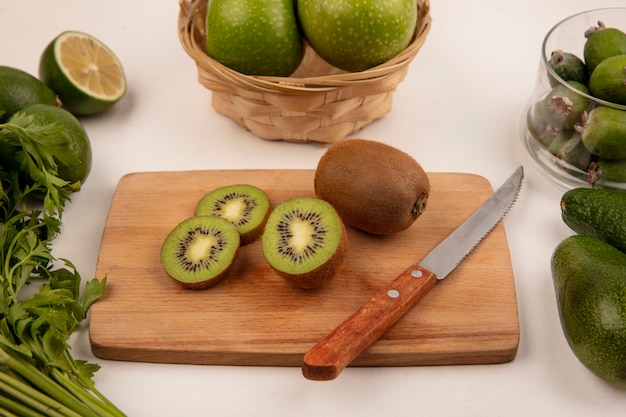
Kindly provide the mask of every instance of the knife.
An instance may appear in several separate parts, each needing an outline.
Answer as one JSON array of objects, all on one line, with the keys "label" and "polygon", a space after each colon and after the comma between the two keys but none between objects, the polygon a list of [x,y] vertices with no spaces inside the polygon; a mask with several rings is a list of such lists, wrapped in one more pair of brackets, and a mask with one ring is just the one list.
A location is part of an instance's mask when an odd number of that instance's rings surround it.
[{"label": "knife", "polygon": [[336,378],[346,366],[362,352],[377,340],[424,297],[435,285],[440,280],[444,279],[497,225],[508,212],[515,202],[521,190],[524,173],[520,165],[499,189],[466,220],[420,261],[406,269],[395,279],[377,292],[369,301],[323,338],[305,354],[302,369],[304,377],[311,380],[331,380]]}]

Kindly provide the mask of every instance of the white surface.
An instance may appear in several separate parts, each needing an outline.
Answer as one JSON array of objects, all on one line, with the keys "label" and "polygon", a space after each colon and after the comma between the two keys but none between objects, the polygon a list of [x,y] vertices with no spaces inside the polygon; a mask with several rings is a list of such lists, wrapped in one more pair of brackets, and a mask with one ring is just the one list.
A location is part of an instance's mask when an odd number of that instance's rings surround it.
[{"label": "white surface", "polygon": [[[548,262],[555,246],[571,233],[561,221],[558,203],[562,193],[548,185],[527,164],[527,182],[520,200],[505,221],[517,285],[521,332],[520,348],[515,361],[503,365],[388,368],[349,368],[334,382],[311,382],[302,377],[299,368],[195,366],[142,364],[100,360],[91,354],[86,326],[73,337],[73,355],[102,365],[95,378],[98,388],[130,416],[345,416],[418,415],[431,416],[624,416],[626,393],[609,386],[588,372],[571,353],[560,329]],[[55,241],[54,254],[72,260],[86,280],[94,275],[102,230],[118,178],[132,171],[259,168],[314,168],[325,148],[317,145],[262,141],[211,109],[209,92],[197,83],[195,64],[181,49],[177,34],[178,1],[118,0],[0,0],[0,62],[36,74],[39,56],[48,41],[65,29],[88,31],[108,44],[123,62],[129,86],[128,96],[109,113],[83,120],[94,147],[94,168],[83,190],[75,195],[65,214],[62,236]],[[429,37],[396,94],[392,113],[366,128],[358,136],[383,141],[411,153],[429,171],[469,172],[485,176],[497,187],[523,160],[515,138],[515,121],[533,89],[543,35],[561,18],[594,7],[625,6],[624,0],[487,0],[465,1],[431,0],[433,24]]]}]

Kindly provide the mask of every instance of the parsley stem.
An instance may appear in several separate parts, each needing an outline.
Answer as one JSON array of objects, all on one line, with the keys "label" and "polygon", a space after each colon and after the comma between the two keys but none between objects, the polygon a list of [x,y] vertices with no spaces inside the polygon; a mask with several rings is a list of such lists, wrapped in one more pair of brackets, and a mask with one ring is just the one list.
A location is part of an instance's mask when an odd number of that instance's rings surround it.
[{"label": "parsley stem", "polygon": [[[99,416],[56,383],[46,375],[26,361],[17,359],[10,353],[0,348],[0,362],[25,379],[37,389],[25,384],[20,383],[20,385],[25,391],[29,391],[31,396],[37,398],[41,398],[42,402],[51,401],[53,404],[57,402],[62,404],[69,409],[64,415],[74,417],[99,417]],[[44,393],[51,397],[48,399]],[[5,373],[0,373],[2,377]],[[43,392],[37,392],[38,389]]]},{"label": "parsley stem", "polygon": [[[0,395],[0,417],[45,417],[38,413],[34,412],[26,407],[9,399],[5,397]],[[18,413],[20,414],[14,414],[14,412]]]},{"label": "parsley stem", "polygon": [[14,416],[19,417],[45,417],[45,415],[38,412],[27,406],[23,404],[13,400],[0,394],[0,417],[5,417]]},{"label": "parsley stem", "polygon": [[79,416],[76,414],[70,414],[71,410],[66,410],[69,412],[63,412],[64,406],[61,404],[47,397],[31,387],[12,377],[0,372],[0,391],[8,395],[18,401],[12,400],[4,396],[0,396],[0,404],[4,408],[11,409],[16,412],[21,416],[26,417],[34,416],[60,417]]},{"label": "parsley stem", "polygon": [[95,397],[81,385],[73,380],[66,374],[57,370],[53,370],[52,374],[54,378],[70,392],[87,405],[96,411],[99,416],[123,417],[125,415],[111,404],[106,404],[100,401]]},{"label": "parsley stem", "polygon": [[[32,254],[32,252],[25,256],[21,257],[19,261],[15,265],[11,266],[11,261],[16,247],[22,238],[24,236],[38,228],[44,225],[41,223],[36,223],[35,225],[26,227],[18,231],[8,247],[4,256],[4,275],[7,279],[14,276],[15,271],[19,271],[22,266],[30,261]],[[9,281],[7,287],[12,302],[17,302],[17,295],[21,289],[21,283],[19,282]]]}]

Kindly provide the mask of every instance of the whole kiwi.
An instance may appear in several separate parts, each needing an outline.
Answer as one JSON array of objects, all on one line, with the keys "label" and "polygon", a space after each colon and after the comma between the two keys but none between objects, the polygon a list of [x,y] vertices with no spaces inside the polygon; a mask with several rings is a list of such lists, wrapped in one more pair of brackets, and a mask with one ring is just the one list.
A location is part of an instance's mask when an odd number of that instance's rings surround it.
[{"label": "whole kiwi", "polygon": [[429,178],[418,162],[405,152],[381,142],[363,139],[347,139],[331,145],[319,161],[314,178],[314,187],[317,197],[332,204],[345,223],[363,231],[376,235],[387,235],[402,231],[410,227],[426,208],[430,190]]}]

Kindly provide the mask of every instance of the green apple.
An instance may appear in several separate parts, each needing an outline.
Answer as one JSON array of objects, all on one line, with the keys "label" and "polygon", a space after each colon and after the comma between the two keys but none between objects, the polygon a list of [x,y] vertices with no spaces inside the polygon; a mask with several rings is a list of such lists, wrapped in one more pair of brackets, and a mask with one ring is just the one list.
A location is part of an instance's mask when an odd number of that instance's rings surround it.
[{"label": "green apple", "polygon": [[312,47],[325,61],[339,68],[349,71],[362,71],[385,62],[395,56],[407,47],[411,40],[415,30],[417,19],[417,5],[416,0],[297,0],[297,13],[305,36]]},{"label": "green apple", "polygon": [[206,51],[209,56],[224,65],[236,71],[249,75],[288,76],[296,69],[302,60],[304,52],[303,42],[298,25],[293,0],[210,0],[207,7],[206,26]]}]

